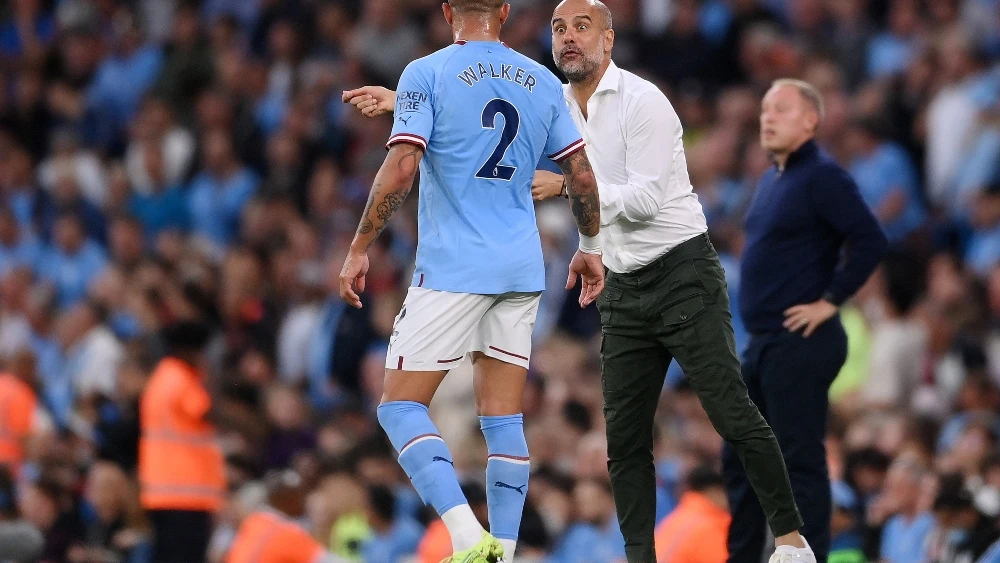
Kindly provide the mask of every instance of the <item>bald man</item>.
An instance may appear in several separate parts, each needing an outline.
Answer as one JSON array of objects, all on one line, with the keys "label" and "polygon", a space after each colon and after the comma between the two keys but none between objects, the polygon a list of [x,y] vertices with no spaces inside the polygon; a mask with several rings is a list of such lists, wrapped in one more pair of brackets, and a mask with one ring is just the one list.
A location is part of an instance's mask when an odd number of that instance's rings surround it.
[{"label": "bald man", "polygon": [[[566,0],[556,7],[551,23],[554,61],[570,83],[563,90],[573,118],[583,137],[599,188],[601,235],[607,286],[597,300],[602,326],[602,374],[610,474],[627,560],[632,563],[654,562],[655,476],[652,447],[655,411],[670,362],[675,358],[686,373],[719,434],[733,446],[766,513],[778,547],[770,562],[814,563],[812,551],[798,531],[802,524],[776,437],[748,395],[736,353],[726,282],[717,254],[708,237],[705,216],[688,178],[680,120],[668,100],[653,84],[615,66],[611,57],[615,37],[612,13],[602,2],[594,0]],[[390,112],[396,103],[393,91],[368,87],[344,93],[344,100],[357,106],[368,117]],[[566,195],[565,180],[561,175],[538,171],[532,189],[537,200]]]}]

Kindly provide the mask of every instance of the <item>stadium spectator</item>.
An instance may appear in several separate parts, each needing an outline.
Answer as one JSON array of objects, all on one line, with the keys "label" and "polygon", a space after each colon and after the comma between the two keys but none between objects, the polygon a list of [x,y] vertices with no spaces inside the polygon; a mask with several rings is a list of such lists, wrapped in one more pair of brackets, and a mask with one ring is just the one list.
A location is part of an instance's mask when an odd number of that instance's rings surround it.
[{"label": "stadium spectator", "polygon": [[829,563],[866,563],[863,551],[863,540],[858,532],[859,514],[857,497],[849,485],[840,481],[832,481],[831,501],[833,509],[831,519],[831,540],[828,558]]},{"label": "stadium spectator", "polygon": [[877,557],[889,563],[898,563],[927,560],[929,553],[931,535],[936,524],[929,506],[922,506],[921,487],[927,474],[926,469],[914,461],[902,459],[895,462],[887,474],[884,489],[868,507],[866,515],[866,523],[873,528],[881,528],[881,542]]}]

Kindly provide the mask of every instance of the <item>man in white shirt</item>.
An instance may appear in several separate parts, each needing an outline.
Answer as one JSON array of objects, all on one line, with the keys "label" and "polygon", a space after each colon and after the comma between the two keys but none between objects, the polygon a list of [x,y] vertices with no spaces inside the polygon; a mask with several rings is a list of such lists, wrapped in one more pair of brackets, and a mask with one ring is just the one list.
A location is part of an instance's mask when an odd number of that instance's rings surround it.
[{"label": "man in white shirt", "polygon": [[[610,476],[628,563],[652,563],[655,559],[653,541],[655,518],[655,471],[652,452],[654,417],[670,360],[677,358],[718,432],[737,449],[779,545],[770,562],[816,563],[811,550],[798,531],[802,524],[779,447],[772,431],[748,396],[736,352],[725,277],[716,252],[708,238],[706,219],[688,178],[680,120],[665,96],[651,83],[617,67],[610,58],[614,42],[611,13],[600,0],[566,0],[557,7],[552,19],[553,57],[569,81],[564,92],[598,181],[601,207],[601,228],[606,287],[597,300],[603,328],[602,369]],[[344,93],[344,98],[370,117],[393,111],[396,94],[381,88],[367,87]],[[539,170],[532,189],[536,200],[565,195],[562,176]]]},{"label": "man in white shirt", "polygon": [[[602,370],[610,472],[629,563],[654,561],[655,479],[652,449],[655,412],[670,360],[677,359],[718,432],[737,449],[779,545],[772,561],[816,561],[798,530],[802,524],[779,448],[773,432],[749,398],[736,353],[726,281],[717,254],[708,237],[705,215],[689,181],[680,120],[668,100],[652,83],[619,68],[610,60],[614,41],[611,12],[598,0],[566,0],[557,7],[552,19],[553,59],[570,82],[564,88],[573,117],[583,136],[599,186],[606,286],[597,302],[602,324]],[[539,199],[562,192],[560,176],[538,171],[533,191]]]}]

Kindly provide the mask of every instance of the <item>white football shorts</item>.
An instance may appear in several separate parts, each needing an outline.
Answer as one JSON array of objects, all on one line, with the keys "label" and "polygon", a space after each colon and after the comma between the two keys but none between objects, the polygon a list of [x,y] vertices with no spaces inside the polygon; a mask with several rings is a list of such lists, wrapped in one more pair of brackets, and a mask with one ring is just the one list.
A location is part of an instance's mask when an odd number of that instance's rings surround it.
[{"label": "white football shorts", "polygon": [[440,371],[453,369],[470,353],[478,351],[490,357],[526,368],[530,359],[532,333],[541,296],[541,292],[492,295],[444,292],[418,287],[410,287],[400,312],[395,320],[386,360],[386,368],[408,371]]}]

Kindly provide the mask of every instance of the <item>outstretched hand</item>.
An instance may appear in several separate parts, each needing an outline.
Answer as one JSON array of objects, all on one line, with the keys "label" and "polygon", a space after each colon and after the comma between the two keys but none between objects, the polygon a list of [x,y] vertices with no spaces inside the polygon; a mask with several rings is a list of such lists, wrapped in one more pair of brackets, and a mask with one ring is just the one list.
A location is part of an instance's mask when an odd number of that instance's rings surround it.
[{"label": "outstretched hand", "polygon": [[375,117],[393,112],[395,106],[396,94],[395,92],[386,88],[377,86],[365,86],[360,88],[343,92],[342,97],[342,101],[353,105],[358,108],[365,117]]}]

